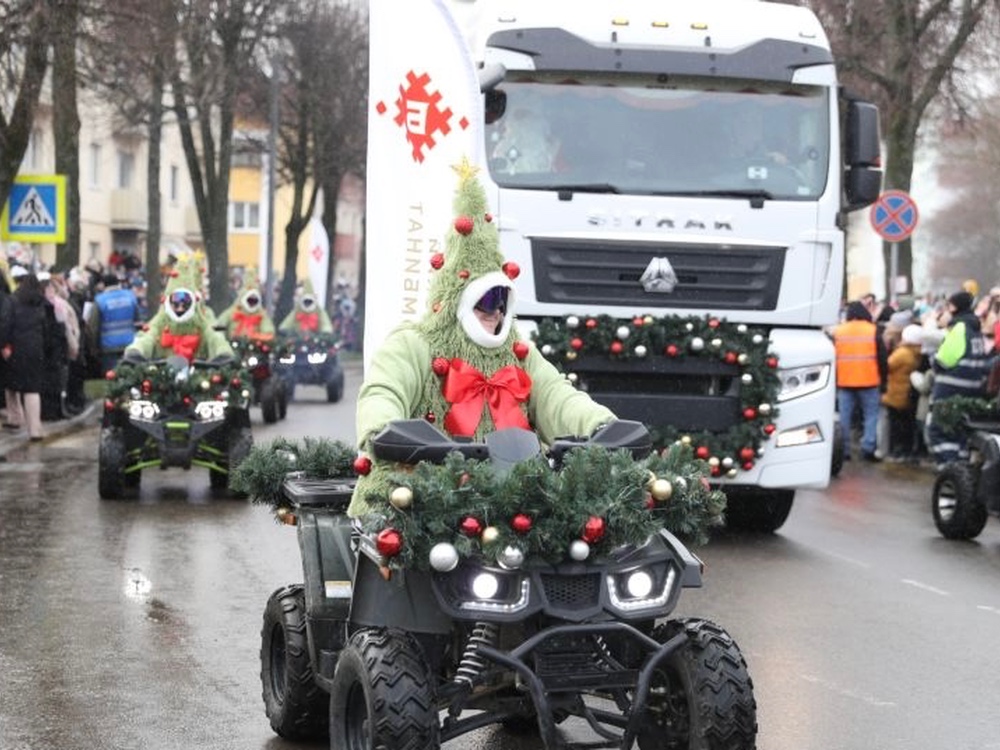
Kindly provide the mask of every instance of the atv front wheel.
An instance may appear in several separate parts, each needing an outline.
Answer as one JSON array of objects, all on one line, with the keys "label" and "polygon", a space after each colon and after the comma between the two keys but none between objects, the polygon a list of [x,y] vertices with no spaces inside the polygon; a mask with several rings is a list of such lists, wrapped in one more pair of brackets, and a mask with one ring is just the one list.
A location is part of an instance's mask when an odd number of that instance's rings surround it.
[{"label": "atv front wheel", "polygon": [[937,477],[933,488],[932,511],[935,523],[940,533],[947,539],[972,539],[982,531],[988,519],[987,509],[976,497],[979,469],[963,462],[952,462],[945,465]]},{"label": "atv front wheel", "polygon": [[396,630],[367,629],[355,632],[339,655],[330,695],[330,747],[340,750],[368,750],[372,748],[416,748],[432,750],[440,747],[438,716],[435,704],[431,677],[420,647],[409,633]]},{"label": "atv front wheel", "polygon": [[339,375],[334,377],[326,383],[327,400],[329,404],[338,402],[342,399],[344,387],[344,380],[342,372]]},{"label": "atv front wheel", "polygon": [[119,499],[123,496],[126,484],[125,472],[127,457],[127,449],[124,432],[121,427],[109,426],[101,429],[99,444],[99,473],[98,480],[100,497],[105,500]]},{"label": "atv front wheel", "polygon": [[[226,443],[226,458],[228,471],[210,470],[210,479],[212,490],[224,490],[229,488],[229,480],[236,469],[248,456],[253,446],[252,430],[248,427],[229,427]],[[234,496],[243,497],[241,493],[236,493],[229,489]]]},{"label": "atv front wheel", "polygon": [[260,658],[261,666],[262,695],[266,714],[274,731],[284,738],[295,740],[311,740],[326,737],[328,733],[328,710],[326,693],[316,684],[310,659],[306,629],[305,599],[302,585],[291,585],[275,591],[269,598],[264,612]]},{"label": "atv front wheel", "polygon": [[646,706],[637,708],[644,712],[637,739],[640,750],[717,750],[754,747],[757,730],[756,705],[751,678],[739,647],[725,630],[710,621],[692,618],[668,621],[654,630],[652,635],[659,643],[665,643],[680,633],[687,635],[687,641],[666,658],[653,674]]},{"label": "atv front wheel", "polygon": [[279,394],[273,378],[272,377],[260,384],[260,392],[259,399],[262,413],[263,421],[268,424],[273,424],[279,419]]}]

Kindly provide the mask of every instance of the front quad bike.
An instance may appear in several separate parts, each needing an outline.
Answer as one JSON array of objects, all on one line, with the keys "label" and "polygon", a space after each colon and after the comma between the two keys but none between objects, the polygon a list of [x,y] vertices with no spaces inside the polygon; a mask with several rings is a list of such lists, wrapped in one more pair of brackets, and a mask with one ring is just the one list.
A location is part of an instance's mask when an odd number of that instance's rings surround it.
[{"label": "front quad bike", "polygon": [[286,417],[289,392],[284,378],[280,377],[276,363],[276,354],[271,342],[251,338],[241,337],[231,341],[235,353],[251,376],[252,390],[252,404],[260,406],[263,420],[267,424],[272,424]]},{"label": "front quad bike", "polygon": [[982,531],[990,514],[1000,516],[1000,422],[994,421],[967,421],[969,458],[946,464],[936,478],[933,489],[932,512],[936,526],[943,536],[950,539],[973,539]]},{"label": "front quad bike", "polygon": [[[601,545],[597,533],[571,542],[568,555],[556,560],[506,544],[515,532],[481,525],[466,514],[480,486],[474,476],[485,466],[495,467],[499,476],[513,477],[540,450],[535,434],[515,428],[494,433],[483,443],[454,443],[425,421],[394,422],[374,440],[374,454],[380,458],[416,465],[415,482],[430,469],[451,472],[448,485],[471,490],[449,520],[461,528],[470,554],[455,553],[461,543],[429,542],[428,566],[393,567],[399,553],[400,532],[345,516],[354,480],[310,478],[302,473],[284,477],[278,517],[297,526],[305,582],[275,591],[265,608],[261,652],[264,704],[273,729],[287,739],[329,737],[330,749],[430,748],[492,723],[514,732],[536,731],[546,748],[631,748],[635,742],[641,750],[754,748],[757,726],[753,687],[741,649],[721,626],[700,618],[668,619],[683,589],[701,586],[701,562],[663,524],[638,543]],[[596,433],[588,443],[635,456],[649,450],[648,435],[639,423],[614,422]],[[556,473],[565,474],[575,458],[582,443],[560,439],[546,455]],[[394,495],[393,506],[431,511],[418,485]],[[572,733],[594,734],[586,741],[571,739],[560,725],[572,716],[584,721]],[[646,482],[657,501],[662,500],[662,490],[643,468],[639,486]],[[497,547],[472,542],[490,536],[489,529],[502,535]],[[591,517],[584,534],[605,528]],[[555,474],[544,462],[537,481]],[[403,537],[417,532],[401,523]],[[533,532],[522,518],[524,538]],[[688,486],[675,477],[673,487]]]},{"label": "front quad bike", "polygon": [[318,334],[288,336],[282,340],[279,358],[280,366],[289,391],[289,400],[294,399],[294,390],[297,384],[317,385],[325,387],[328,403],[340,402],[344,392],[344,371],[339,361],[337,340],[331,334]]},{"label": "front quad bike", "polygon": [[136,363],[122,362],[109,378],[99,444],[99,494],[104,499],[119,499],[129,489],[139,486],[142,469],[177,467],[187,470],[196,465],[209,469],[212,489],[226,489],[231,471],[249,455],[253,443],[248,410],[249,393],[241,384],[241,370],[236,366],[218,365],[196,360],[191,364],[183,357],[174,356],[167,359]]}]

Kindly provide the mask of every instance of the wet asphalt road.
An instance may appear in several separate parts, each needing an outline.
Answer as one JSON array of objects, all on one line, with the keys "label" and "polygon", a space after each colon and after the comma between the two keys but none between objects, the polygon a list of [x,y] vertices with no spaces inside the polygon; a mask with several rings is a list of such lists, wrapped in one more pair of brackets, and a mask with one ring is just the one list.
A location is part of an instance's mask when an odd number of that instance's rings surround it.
[{"label": "wet asphalt road", "polygon": [[[138,499],[110,502],[98,499],[96,476],[97,430],[91,429],[53,442],[19,448],[0,463],[0,747],[4,750],[282,750],[311,746],[284,742],[270,731],[260,697],[258,639],[263,608],[271,590],[302,579],[294,530],[276,525],[267,510],[244,501],[211,496],[205,470],[145,472]],[[720,533],[698,553],[707,562],[706,587],[682,596],[679,614],[712,618],[731,632],[743,650],[756,686],[761,750],[984,750],[1000,747],[995,708],[1000,694],[1000,521],[992,518],[978,541],[948,542],[937,535],[929,511],[930,474],[901,467],[849,464],[827,492],[801,492],[787,524],[773,537]],[[351,440],[357,377],[348,375],[348,392],[341,404],[326,404],[319,389],[303,388],[286,421],[265,427],[253,411],[255,440],[262,442],[281,435],[324,435]],[[488,750],[527,750],[538,745],[486,730],[444,746]]]}]

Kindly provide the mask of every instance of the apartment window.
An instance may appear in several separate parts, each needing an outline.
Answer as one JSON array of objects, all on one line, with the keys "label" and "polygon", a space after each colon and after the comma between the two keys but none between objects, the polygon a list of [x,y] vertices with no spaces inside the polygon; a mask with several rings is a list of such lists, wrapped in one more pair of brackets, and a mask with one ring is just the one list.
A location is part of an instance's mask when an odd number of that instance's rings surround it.
[{"label": "apartment window", "polygon": [[118,183],[117,187],[120,189],[127,189],[133,186],[135,166],[135,159],[134,154],[124,151],[118,150]]},{"label": "apartment window", "polygon": [[177,165],[171,165],[169,173],[169,198],[172,203],[177,203],[179,198],[179,170]]},{"label": "apartment window", "polygon": [[260,228],[259,213],[259,204],[255,202],[254,203],[242,202],[233,202],[231,205],[231,229],[239,231],[243,231],[256,230]]},{"label": "apartment window", "polygon": [[101,148],[100,144],[95,143],[91,143],[89,147],[89,153],[88,176],[89,186],[95,188],[100,187],[100,174]]},{"label": "apartment window", "polygon": [[100,259],[100,243],[92,241],[88,243],[89,257],[91,259]]}]

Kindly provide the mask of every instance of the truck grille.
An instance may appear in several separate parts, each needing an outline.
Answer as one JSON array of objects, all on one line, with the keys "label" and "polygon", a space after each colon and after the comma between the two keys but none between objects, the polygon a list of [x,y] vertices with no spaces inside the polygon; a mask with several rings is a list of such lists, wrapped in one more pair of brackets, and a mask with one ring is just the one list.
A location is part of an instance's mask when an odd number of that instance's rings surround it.
[{"label": "truck grille", "polygon": [[[564,304],[641,306],[650,310],[660,307],[699,309],[772,310],[776,308],[786,250],[782,247],[702,246],[679,243],[628,243],[604,241],[536,239],[531,242],[537,301]],[[639,280],[653,258],[667,258],[678,278],[678,284],[672,292],[646,292]]]}]

